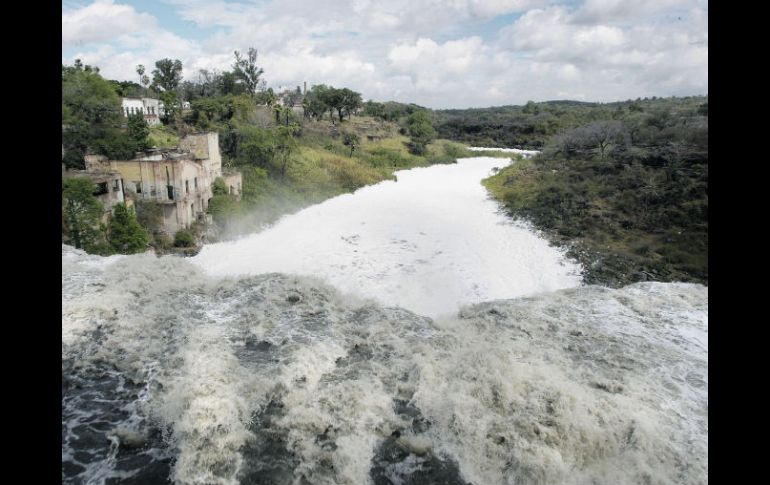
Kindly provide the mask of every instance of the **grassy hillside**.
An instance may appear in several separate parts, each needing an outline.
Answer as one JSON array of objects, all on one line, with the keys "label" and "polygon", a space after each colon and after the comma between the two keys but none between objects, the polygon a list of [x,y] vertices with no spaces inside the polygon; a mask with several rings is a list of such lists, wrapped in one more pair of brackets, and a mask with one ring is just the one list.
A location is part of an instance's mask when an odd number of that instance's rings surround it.
[{"label": "grassy hillside", "polygon": [[[292,154],[284,176],[278,176],[267,167],[231,159],[225,163],[243,172],[243,202],[229,208],[226,214],[216,216],[222,229],[219,237],[226,238],[256,230],[283,215],[340,194],[354,191],[361,187],[392,178],[395,171],[439,163],[454,163],[457,157],[474,156],[462,144],[446,140],[436,140],[429,145],[425,156],[411,155],[406,145],[408,137],[398,134],[398,126],[393,123],[362,116],[339,122],[305,120],[297,137],[297,148]],[[344,142],[346,132],[355,134],[360,141],[353,151]]]}]

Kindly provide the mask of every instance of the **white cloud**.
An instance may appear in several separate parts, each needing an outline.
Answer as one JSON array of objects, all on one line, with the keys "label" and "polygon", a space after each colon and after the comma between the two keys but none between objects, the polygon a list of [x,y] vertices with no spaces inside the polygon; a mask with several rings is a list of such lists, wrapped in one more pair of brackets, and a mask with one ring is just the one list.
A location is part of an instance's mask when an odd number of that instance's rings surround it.
[{"label": "white cloud", "polygon": [[580,23],[589,23],[638,19],[661,12],[672,11],[677,8],[693,3],[689,0],[586,0],[582,7],[577,11],[574,20]]},{"label": "white cloud", "polygon": [[116,4],[111,0],[97,0],[88,6],[78,9],[63,11],[62,16],[62,46],[77,45],[106,41],[121,35],[154,28],[156,24],[156,20],[152,15],[136,12],[132,6]]},{"label": "white cloud", "polygon": [[[155,60],[167,57],[183,60],[185,78],[195,78],[198,69],[231,69],[233,51],[256,47],[269,86],[327,83],[356,89],[366,98],[412,102],[432,107],[484,106],[568,98],[604,101],[650,96],[701,94],[708,90],[708,11],[704,0],[652,0],[643,3],[624,0],[587,0],[581,5],[570,7],[543,0],[313,0],[264,0],[234,3],[193,0],[166,0],[176,8],[176,15],[203,28],[216,27],[216,32],[193,40],[160,28],[154,18],[129,6],[101,0],[81,8],[68,10],[62,15],[64,47],[77,42],[103,42],[81,46],[79,53],[64,60],[69,63],[77,57],[100,67],[105,76],[117,79],[136,79],[135,64],[153,65]],[[498,32],[472,30],[493,17],[520,11],[522,16]]]},{"label": "white cloud", "polygon": [[489,18],[501,15],[512,13],[525,11],[529,9],[541,7],[549,3],[547,0],[468,0],[468,9],[473,15],[481,17]]}]

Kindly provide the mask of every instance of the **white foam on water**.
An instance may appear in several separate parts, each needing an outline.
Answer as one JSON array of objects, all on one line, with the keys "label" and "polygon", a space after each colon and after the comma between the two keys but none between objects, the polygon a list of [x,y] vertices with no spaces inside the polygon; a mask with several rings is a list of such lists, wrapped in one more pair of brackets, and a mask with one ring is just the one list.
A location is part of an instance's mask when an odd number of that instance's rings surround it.
[{"label": "white foam on water", "polygon": [[[263,232],[236,241],[206,246],[197,258],[157,257],[149,254],[103,258],[62,246],[62,357],[70,371],[85,379],[101,375],[144,385],[133,402],[114,405],[130,410],[130,417],[105,434],[103,458],[89,462],[75,480],[97,484],[143,471],[118,469],[122,456],[118,441],[140,441],[151,425],[168,433],[162,447],[152,449],[159,458],[174,456],[170,477],[178,485],[257,483],[371,484],[375,473],[384,473],[392,483],[407,483],[426,471],[428,479],[496,485],[577,485],[588,483],[699,485],[708,482],[708,288],[681,283],[640,283],[617,289],[580,285],[579,268],[523,224],[509,222],[478,182],[508,160],[480,157],[448,165],[397,172],[398,182],[386,182],[326,201],[285,218]],[[78,424],[99,420],[92,412],[69,408],[88,398],[68,387],[67,444],[63,440],[62,462],[76,463]],[[390,441],[398,457],[382,451]],[[435,463],[451,463],[446,476]]]},{"label": "white foam on water", "polygon": [[[394,484],[421,471],[427,459],[455,461],[461,481],[494,485],[527,485],[603,483],[703,484],[708,480],[708,289],[700,285],[643,282],[618,289],[583,286],[511,300],[494,301],[462,308],[457,315],[430,320],[405,310],[350,299],[319,280],[276,274],[239,278],[206,277],[188,259],[131,255],[95,273],[88,257],[75,255],[62,275],[64,302],[81,317],[99,321],[99,339],[77,338],[62,346],[63,359],[81,361],[84,369],[108,365],[127,380],[144,380],[152,367],[152,382],[136,410],[170,433],[167,444],[175,459],[170,477],[179,485],[251,483],[245,475],[279,483],[369,484],[382,444],[399,432],[396,443],[406,455],[383,466]],[[111,447],[107,458],[82,473],[82,482],[121,475],[113,466],[121,457]],[[415,415],[397,411],[396,401],[408,403],[423,419],[423,427],[414,427]],[[63,326],[67,327],[75,312],[63,313]],[[69,461],[76,451],[63,448],[62,457]],[[262,447],[249,448],[253,442],[269,443]]]},{"label": "white foam on water", "polygon": [[192,261],[213,276],[250,275],[273,272],[299,274],[319,277],[345,292],[376,300],[386,305],[400,306],[430,316],[453,313],[462,305],[497,299],[518,297],[580,285],[580,267],[521,222],[513,222],[500,213],[498,202],[492,201],[480,181],[491,174],[493,168],[508,165],[509,159],[480,157],[459,160],[457,164],[442,165],[396,172],[397,181],[388,181],[331,199],[279,220],[274,226],[236,241],[207,245]]}]

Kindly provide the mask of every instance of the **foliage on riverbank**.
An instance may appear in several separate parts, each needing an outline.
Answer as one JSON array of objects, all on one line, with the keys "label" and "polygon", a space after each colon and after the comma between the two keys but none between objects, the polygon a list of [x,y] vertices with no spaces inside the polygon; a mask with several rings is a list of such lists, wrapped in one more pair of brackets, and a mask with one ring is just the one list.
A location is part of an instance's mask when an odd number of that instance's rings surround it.
[{"label": "foliage on riverbank", "polygon": [[620,119],[634,116],[675,112],[681,109],[696,110],[707,113],[707,96],[692,96],[684,98],[648,98],[608,103],[595,103],[572,101],[551,101],[536,103],[530,101],[522,106],[504,106],[483,108],[436,110],[432,112],[435,127],[439,137],[458,141],[477,146],[540,149],[545,146],[550,138],[564,131],[596,121],[610,119]]},{"label": "foliage on riverbank", "polygon": [[[296,139],[297,145],[283,174],[279,175],[278,171],[267,163],[251,163],[245,160],[231,162],[243,175],[243,193],[241,203],[231,206],[224,215],[220,214],[220,239],[259,229],[285,214],[294,212],[304,207],[344,193],[352,192],[362,187],[392,178],[395,171],[441,163],[454,163],[458,157],[476,156],[463,145],[447,140],[432,141],[422,155],[414,155],[408,148],[409,138],[398,133],[398,126],[390,122],[378,121],[368,117],[355,117],[348,121],[333,125],[328,122],[304,121]],[[346,133],[356,134],[359,141],[352,153],[349,145],[345,145]]]},{"label": "foliage on riverbank", "polygon": [[554,241],[571,248],[571,255],[579,259],[586,269],[585,282],[617,286],[636,281],[684,281],[708,283],[708,117],[699,107],[681,103],[660,107],[651,113],[639,112],[609,120],[591,122],[552,138],[540,156],[516,162],[483,182],[512,215],[528,219]]}]

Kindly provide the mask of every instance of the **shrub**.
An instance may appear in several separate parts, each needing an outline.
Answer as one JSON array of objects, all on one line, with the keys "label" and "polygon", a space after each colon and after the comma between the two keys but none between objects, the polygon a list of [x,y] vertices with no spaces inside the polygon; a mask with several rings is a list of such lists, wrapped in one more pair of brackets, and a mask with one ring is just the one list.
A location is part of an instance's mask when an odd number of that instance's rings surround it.
[{"label": "shrub", "polygon": [[122,202],[114,206],[114,212],[108,226],[108,241],[110,245],[115,251],[126,254],[141,252],[147,248],[148,240],[148,236],[146,232],[139,224],[133,211],[129,210]]},{"label": "shrub", "polygon": [[74,178],[63,181],[62,188],[63,224],[62,230],[76,248],[83,249],[92,253],[103,240],[103,232],[99,223],[103,212],[103,206],[93,194],[96,188],[95,184],[86,178]]},{"label": "shrub", "polygon": [[225,195],[229,194],[229,190],[227,185],[225,181],[222,177],[217,177],[212,184],[212,192],[214,196],[221,195]]},{"label": "shrub", "polygon": [[174,239],[174,247],[191,247],[195,245],[194,236],[188,231],[183,229],[176,232]]},{"label": "shrub", "polygon": [[234,213],[236,205],[231,195],[215,195],[210,201],[208,207],[208,213],[211,214],[215,222],[221,225],[224,225],[229,217]]}]

